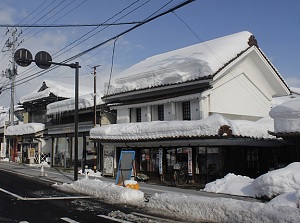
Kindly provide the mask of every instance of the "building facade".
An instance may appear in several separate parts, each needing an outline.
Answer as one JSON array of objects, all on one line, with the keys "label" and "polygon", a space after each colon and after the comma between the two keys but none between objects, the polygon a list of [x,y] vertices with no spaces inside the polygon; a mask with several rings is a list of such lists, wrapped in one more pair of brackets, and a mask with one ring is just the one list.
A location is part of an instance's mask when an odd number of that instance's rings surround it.
[{"label": "building facade", "polygon": [[[89,136],[90,129],[99,125],[106,125],[115,123],[116,115],[110,112],[102,101],[100,94],[96,94],[96,107],[94,107],[94,94],[87,94],[79,97],[78,104],[78,149],[78,157],[81,167],[85,168],[85,166],[91,169],[98,170],[102,168],[101,164],[102,150],[101,145],[90,141]],[[47,106],[47,113],[48,121],[47,126],[48,132],[47,136],[52,139],[52,166],[68,168],[74,166],[75,152],[74,123],[74,113],[75,103],[74,98],[52,103]]]},{"label": "building facade", "polygon": [[[268,116],[273,98],[290,95],[290,91],[283,79],[258,46],[257,41],[250,32],[242,32],[151,57],[127,69],[111,81],[110,92],[104,97],[110,109],[117,111],[117,124],[109,127],[99,127],[92,129],[90,133],[93,140],[103,144],[103,148],[109,150],[112,155],[111,160],[116,161],[109,166],[115,167],[121,150],[136,150],[136,172],[145,173],[154,180],[166,181],[173,177],[174,165],[178,163],[183,166],[190,182],[205,183],[220,177],[229,172],[251,176],[255,176],[278,166],[278,158],[290,160],[282,157],[280,151],[285,142],[269,137],[267,130],[262,127],[262,135],[251,132],[252,124],[264,126],[258,120]],[[233,120],[242,124],[238,127],[244,131],[238,131],[235,125],[228,125]],[[215,131],[205,131],[207,119]],[[269,163],[265,163],[267,156]],[[194,129],[203,130],[198,132]]]}]

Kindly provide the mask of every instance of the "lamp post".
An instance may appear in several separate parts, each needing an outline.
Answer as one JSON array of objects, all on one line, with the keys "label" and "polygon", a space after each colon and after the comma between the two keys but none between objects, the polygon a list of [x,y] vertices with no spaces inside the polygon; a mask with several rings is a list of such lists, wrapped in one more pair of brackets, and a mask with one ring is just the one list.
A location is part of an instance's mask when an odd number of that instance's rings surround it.
[{"label": "lamp post", "polygon": [[51,57],[50,54],[44,51],[41,51],[36,54],[34,61],[32,58],[32,54],[26,49],[21,48],[17,50],[14,55],[14,59],[17,64],[23,67],[30,66],[31,62],[35,62],[38,67],[42,69],[48,69],[52,64],[62,66],[67,66],[71,68],[75,69],[75,108],[74,119],[75,127],[74,131],[75,145],[74,151],[75,149],[74,160],[74,181],[78,181],[78,103],[79,81],[79,67],[80,69],[79,62],[69,64],[53,62]]}]

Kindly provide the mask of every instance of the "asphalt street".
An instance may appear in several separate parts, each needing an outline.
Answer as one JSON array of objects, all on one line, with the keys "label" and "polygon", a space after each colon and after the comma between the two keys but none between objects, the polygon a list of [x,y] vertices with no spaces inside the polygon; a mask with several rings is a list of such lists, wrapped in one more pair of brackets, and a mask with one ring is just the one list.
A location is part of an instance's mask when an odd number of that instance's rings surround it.
[{"label": "asphalt street", "polygon": [[38,181],[33,177],[22,176],[11,172],[4,171],[0,169],[0,222],[13,222],[32,223],[73,222],[117,222],[108,218],[109,213],[116,211],[125,213],[130,213],[136,211],[136,208],[130,208],[129,206],[117,205],[111,205],[89,197],[79,194],[66,193],[58,190],[51,186],[52,183],[45,181]]},{"label": "asphalt street", "polygon": [[[141,210],[137,210],[137,208],[126,205],[111,205],[81,194],[74,194],[60,191],[50,185],[57,183],[72,183],[74,175],[72,170],[67,171],[59,168],[54,168],[31,166],[9,162],[0,162],[0,222],[19,222],[23,223],[44,222],[68,222],[73,223],[82,222],[121,222],[125,223],[129,222],[109,217],[111,213],[121,213],[125,215],[129,215],[133,213],[137,215],[142,216],[140,221],[131,221],[134,222],[148,222],[144,220],[153,218],[155,216],[149,216]],[[193,189],[163,186],[158,184],[144,183],[140,183],[140,190],[144,192],[146,196],[151,196],[156,193],[173,192],[196,196],[215,197],[223,197],[251,201],[259,201],[259,200],[251,198],[221,194],[209,193]],[[101,177],[101,181],[111,182],[115,182],[114,178]],[[167,222],[168,219],[160,219],[159,215],[159,219],[151,222]],[[86,176],[78,175],[79,180]]]}]

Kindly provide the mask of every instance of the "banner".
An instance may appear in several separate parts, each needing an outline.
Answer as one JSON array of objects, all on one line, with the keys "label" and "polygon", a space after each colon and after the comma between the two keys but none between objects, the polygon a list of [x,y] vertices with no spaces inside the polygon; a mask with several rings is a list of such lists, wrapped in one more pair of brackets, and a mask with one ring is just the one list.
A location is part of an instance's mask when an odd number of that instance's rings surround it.
[{"label": "banner", "polygon": [[163,159],[163,149],[161,148],[159,148],[159,174],[161,174],[162,176],[163,172],[163,163],[162,165],[163,161],[162,163]]},{"label": "banner", "polygon": [[0,156],[1,158],[5,158],[6,156],[6,143],[1,143],[1,147]]},{"label": "banner", "polygon": [[103,165],[103,175],[109,175],[113,176],[114,174],[114,148],[103,148],[103,153],[104,155],[103,160],[104,158]]},{"label": "banner", "polygon": [[192,168],[192,148],[188,148],[188,175],[191,176],[192,176],[193,173]]}]

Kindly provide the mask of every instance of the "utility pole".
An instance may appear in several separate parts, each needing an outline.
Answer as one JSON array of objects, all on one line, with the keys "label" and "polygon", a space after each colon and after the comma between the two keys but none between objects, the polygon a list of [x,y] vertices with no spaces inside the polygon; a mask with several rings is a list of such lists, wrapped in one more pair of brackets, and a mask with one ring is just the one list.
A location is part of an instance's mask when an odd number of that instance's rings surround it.
[{"label": "utility pole", "polygon": [[[5,73],[6,77],[10,79],[11,83],[11,98],[9,120],[9,125],[12,126],[14,125],[14,108],[15,100],[14,102],[15,96],[15,79],[17,74],[16,63],[15,64],[14,56],[16,48],[20,43],[17,43],[18,39],[22,32],[18,33],[17,32],[19,31],[15,28],[11,29],[8,29],[6,34],[11,33],[11,37],[7,39],[7,40],[5,44],[8,49],[5,51],[10,51],[11,53],[11,67],[7,69],[6,69]],[[10,146],[9,147],[14,150],[13,146],[14,146],[13,140]],[[11,157],[11,150],[9,150],[9,160]],[[13,155],[13,160],[14,158],[14,153]]]},{"label": "utility pole", "polygon": [[96,108],[97,104],[96,103],[96,92],[97,94],[96,85],[96,72],[97,74],[96,68],[102,65],[95,65],[97,66],[93,66],[93,70],[94,82],[94,126],[95,128],[97,123]]},{"label": "utility pole", "polygon": [[[97,74],[96,68],[102,65],[94,65],[96,66],[91,66],[89,67],[93,68],[94,86],[94,92],[93,96],[94,104],[94,113],[93,124],[95,128],[97,124],[96,106],[97,108],[96,97],[96,92],[97,94],[96,85],[96,72]],[[86,152],[87,154],[86,146],[86,142],[83,146],[83,150],[82,165],[82,173],[86,172],[85,171],[86,159]],[[94,170],[96,170],[96,163],[95,165],[96,160],[94,156]],[[94,148],[96,148],[96,142],[94,142]]]},{"label": "utility pole", "polygon": [[[97,111],[96,106],[97,106],[96,99],[96,92],[97,94],[96,85],[96,68],[100,66],[101,65],[97,65],[93,67],[94,73],[94,127],[96,127],[97,121],[97,114],[96,116]],[[94,155],[94,171],[96,171],[97,167],[97,156]],[[94,144],[95,149],[97,144],[95,141]]]},{"label": "utility pole", "polygon": [[10,79],[11,83],[11,95],[10,114],[10,126],[13,126],[14,124],[14,107],[15,101],[14,103],[15,93],[15,78],[17,74],[16,63],[15,65],[14,55],[16,48],[19,44],[17,43],[18,39],[18,38],[21,34],[20,32],[18,35],[16,27],[15,29],[8,30],[8,33],[11,33],[12,37],[12,39],[9,38],[6,42],[6,48],[7,46],[8,50],[6,50],[11,52],[11,68],[6,69],[5,73],[6,77]]}]

